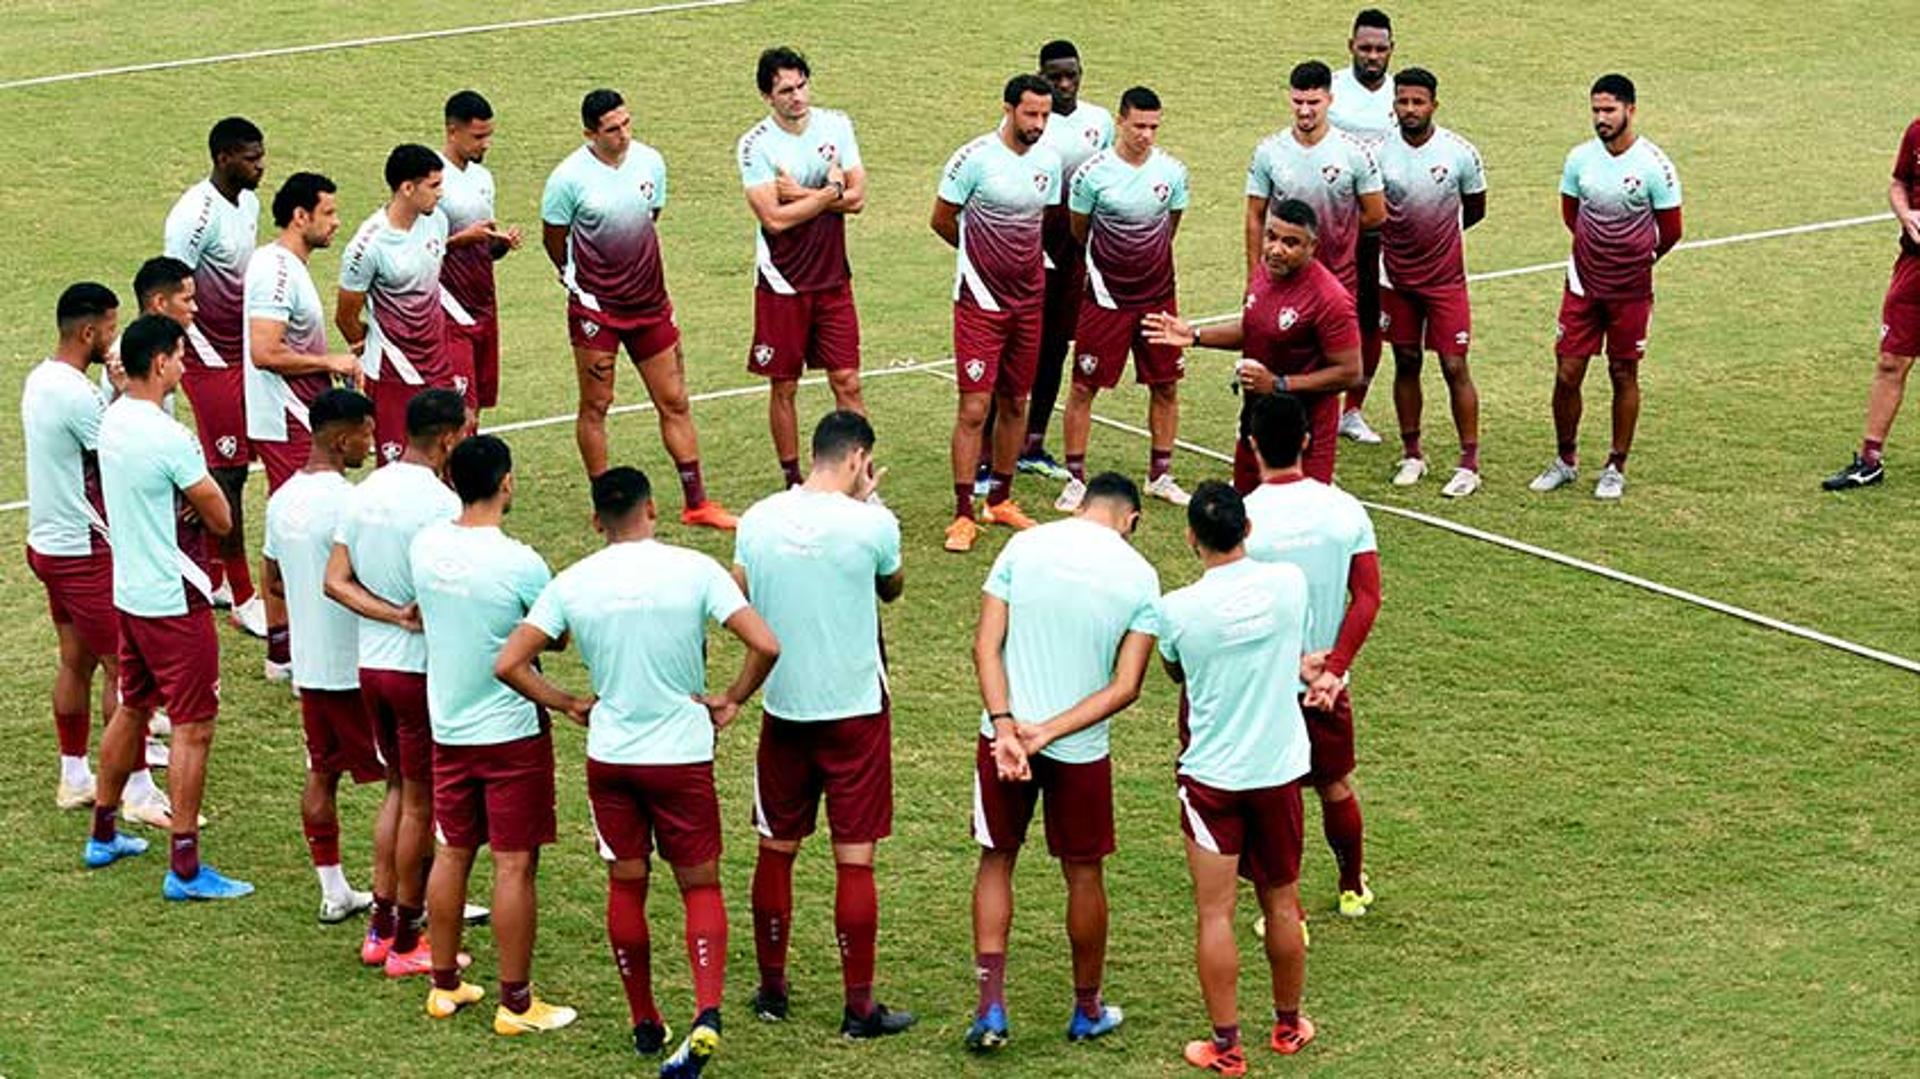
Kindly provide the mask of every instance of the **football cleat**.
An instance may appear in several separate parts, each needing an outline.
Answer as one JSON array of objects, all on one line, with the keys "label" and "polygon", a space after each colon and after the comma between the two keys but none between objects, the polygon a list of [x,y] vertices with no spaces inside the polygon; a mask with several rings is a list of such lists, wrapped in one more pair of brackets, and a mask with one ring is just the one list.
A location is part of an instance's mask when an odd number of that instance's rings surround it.
[{"label": "football cleat", "polygon": [[163,897],[171,901],[211,901],[237,899],[253,894],[254,886],[249,882],[227,878],[209,866],[203,865],[192,879],[183,879],[170,870],[163,883]]},{"label": "football cleat", "polygon": [[708,500],[695,507],[683,508],[680,518],[682,524],[691,527],[704,527],[730,531],[736,528],[738,520],[716,501]]},{"label": "football cleat", "polygon": [[969,517],[955,517],[946,530],[943,545],[944,550],[951,553],[966,553],[971,551],[979,535],[979,525]]},{"label": "football cleat", "polygon": [[902,1033],[914,1025],[917,1019],[912,1013],[904,1011],[894,1011],[882,1004],[876,1002],[866,1017],[857,1017],[849,1011],[844,1012],[840,1031],[843,1037],[850,1040],[867,1040]]},{"label": "football cleat", "polygon": [[360,959],[363,965],[370,966],[383,967],[387,956],[390,952],[393,941],[393,937],[381,938],[376,935],[373,927],[369,925],[360,949]]},{"label": "football cleat", "polygon": [[1037,455],[1022,455],[1016,462],[1017,471],[1035,475],[1054,481],[1066,481],[1072,477],[1068,470],[1043,449]]},{"label": "football cleat", "polygon": [[789,997],[784,993],[777,993],[763,987],[756,991],[749,1005],[756,1017],[765,1022],[779,1022],[788,1019],[790,1008]]},{"label": "football cleat", "polygon": [[251,636],[264,639],[268,632],[263,599],[257,594],[245,602],[233,607],[229,613],[229,620],[232,625]]},{"label": "football cleat", "polygon": [[1610,464],[1602,469],[1594,489],[1594,498],[1602,500],[1618,500],[1623,496],[1626,485],[1626,477],[1621,470]]},{"label": "football cleat", "polygon": [[494,1026],[496,1034],[510,1036],[559,1030],[573,1023],[577,1017],[576,1009],[568,1007],[551,1005],[535,997],[526,1012],[515,1013],[502,1004],[496,1007]]},{"label": "football cleat", "polygon": [[1174,479],[1171,473],[1163,473],[1159,477],[1149,480],[1144,492],[1150,497],[1157,498],[1178,507],[1184,507],[1190,503],[1192,497]]},{"label": "football cleat", "polygon": [[986,504],[982,514],[983,523],[997,524],[1017,530],[1023,530],[1033,527],[1035,523],[1029,516],[1024,513],[1015,501],[1010,498],[1001,502]]},{"label": "football cleat", "polygon": [[1537,493],[1550,492],[1576,480],[1579,474],[1577,466],[1569,464],[1557,456],[1544,470],[1529,483],[1529,489]]},{"label": "football cleat", "polygon": [[138,837],[116,832],[113,840],[104,842],[89,838],[84,849],[84,863],[87,868],[102,868],[124,858],[143,854],[148,848],[147,841]]},{"label": "football cleat", "polygon": [[1426,461],[1418,457],[1407,457],[1399,461],[1390,482],[1394,487],[1411,487],[1427,475],[1429,469]]},{"label": "football cleat", "polygon": [[987,1013],[974,1019],[964,1038],[965,1049],[977,1053],[989,1052],[1004,1047],[1010,1041],[1010,1028],[1004,1008],[998,1003],[989,1006]]},{"label": "football cleat", "polygon": [[344,897],[323,897],[318,913],[318,921],[322,924],[339,924],[358,914],[366,911],[371,907],[373,898],[371,892],[350,890]]},{"label": "football cleat", "polygon": [[1442,488],[1441,493],[1444,498],[1461,498],[1472,494],[1480,488],[1482,481],[1478,471],[1462,467],[1456,469],[1452,476]]},{"label": "football cleat", "polygon": [[56,807],[65,810],[86,808],[92,805],[96,796],[97,785],[94,776],[88,776],[85,782],[77,785],[70,784],[63,778],[59,780],[56,789]]},{"label": "football cleat", "polygon": [[1073,1011],[1066,1033],[1068,1041],[1083,1042],[1101,1037],[1118,1028],[1124,1022],[1124,1013],[1119,1006],[1102,1003],[1099,1015],[1090,1019],[1077,1006]]},{"label": "football cleat", "polygon": [[696,1079],[717,1051],[720,1041],[720,1017],[717,1009],[707,1009],[697,1017],[686,1038],[675,1052],[660,1065],[659,1074],[663,1079]]},{"label": "football cleat", "polygon": [[1342,916],[1350,918],[1364,917],[1375,900],[1375,896],[1369,885],[1367,875],[1362,872],[1360,892],[1341,890],[1338,900],[1338,913]]},{"label": "football cleat", "polygon": [[1884,464],[1880,461],[1869,462],[1857,453],[1850,464],[1822,481],[1822,489],[1828,491],[1840,491],[1860,487],[1876,485],[1882,482],[1885,473]]},{"label": "football cleat", "polygon": [[664,1051],[667,1042],[671,1036],[671,1030],[661,1021],[644,1021],[632,1027],[632,1039],[636,1054],[643,1057],[657,1057]]},{"label": "football cleat", "polygon": [[1339,421],[1338,435],[1364,445],[1376,445],[1382,442],[1381,436],[1371,428],[1362,415],[1356,408],[1343,413]]},{"label": "football cleat", "polygon": [[1184,1060],[1194,1067],[1217,1074],[1228,1076],[1244,1076],[1247,1072],[1247,1062],[1243,1048],[1237,1045],[1223,1051],[1209,1038],[1189,1042],[1186,1046],[1183,1055]]},{"label": "football cleat", "polygon": [[437,987],[431,988],[425,1006],[426,1013],[431,1017],[441,1019],[450,1018],[463,1007],[479,1002],[485,995],[483,987],[462,981],[454,990],[444,990]]},{"label": "football cleat", "polygon": [[1313,1040],[1316,1034],[1316,1028],[1312,1021],[1304,1016],[1300,1016],[1296,1024],[1287,1025],[1276,1022],[1273,1028],[1270,1045],[1273,1050],[1284,1055],[1293,1055],[1300,1051]]}]

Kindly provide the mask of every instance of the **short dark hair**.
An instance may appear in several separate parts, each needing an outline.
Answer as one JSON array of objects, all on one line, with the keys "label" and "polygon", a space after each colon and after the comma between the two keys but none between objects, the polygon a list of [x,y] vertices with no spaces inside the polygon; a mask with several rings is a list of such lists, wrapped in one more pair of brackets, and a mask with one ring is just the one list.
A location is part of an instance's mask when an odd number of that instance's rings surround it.
[{"label": "short dark hair", "polygon": [[810,67],[804,55],[788,46],[781,45],[768,48],[760,54],[757,64],[756,81],[759,91],[763,94],[771,94],[778,72],[784,70],[798,71],[804,78],[811,78]]},{"label": "short dark hair", "polygon": [[1379,29],[1391,34],[1392,30],[1391,18],[1382,10],[1375,8],[1366,8],[1357,13],[1352,29],[1355,34],[1362,28]]},{"label": "short dark hair", "polygon": [[209,131],[208,146],[210,157],[216,161],[224,154],[238,152],[253,144],[263,143],[264,137],[260,128],[247,119],[235,115],[218,120]]},{"label": "short dark hair", "polygon": [[484,96],[472,89],[463,89],[450,96],[445,104],[443,112],[444,120],[448,123],[469,123],[480,120],[492,120],[494,115],[492,107]]},{"label": "short dark hair", "polygon": [[1396,72],[1393,77],[1395,87],[1413,86],[1425,88],[1430,96],[1437,99],[1437,79],[1429,70],[1419,67],[1409,67]]},{"label": "short dark hair", "polygon": [[1101,500],[1110,500],[1124,503],[1131,511],[1139,512],[1141,505],[1139,489],[1132,479],[1119,472],[1109,471],[1098,474],[1088,482],[1082,505]]},{"label": "short dark hair", "polygon": [[132,285],[137,307],[144,310],[150,297],[160,293],[172,294],[182,288],[185,282],[193,277],[193,269],[181,260],[165,255],[148,259],[140,267],[133,278]]},{"label": "short dark hair", "polygon": [[1143,86],[1134,86],[1125,91],[1120,100],[1120,113],[1124,115],[1133,111],[1160,111],[1163,107],[1160,99],[1153,89]]},{"label": "short dark hair", "polygon": [[584,129],[591,131],[597,130],[601,121],[605,115],[625,104],[624,99],[620,93],[612,89],[600,88],[588,92],[582,100],[581,113]]},{"label": "short dark hair", "polygon": [[507,443],[496,436],[482,434],[466,439],[453,449],[448,462],[448,473],[454,488],[464,505],[471,505],[492,498],[498,494],[505,479],[512,472],[512,457]]},{"label": "short dark hair", "polygon": [[321,392],[308,406],[308,416],[311,430],[316,433],[335,424],[361,424],[374,415],[374,407],[370,397],[351,389],[335,387]]},{"label": "short dark hair", "polygon": [[1280,200],[1269,208],[1269,215],[1289,224],[1296,225],[1316,234],[1319,226],[1317,214],[1309,204],[1299,199],[1288,198]]},{"label": "short dark hair", "polygon": [[1026,95],[1035,94],[1052,99],[1052,86],[1036,73],[1028,72],[1015,75],[1006,83],[1003,93],[1003,102],[1009,106],[1018,106]]},{"label": "short dark hair", "polygon": [[152,370],[155,358],[178,349],[185,338],[185,329],[173,319],[160,315],[143,315],[130,324],[121,336],[120,357],[124,371],[130,378],[146,378]]},{"label": "short dark hair", "polygon": [[83,281],[68,286],[58,298],[56,309],[56,324],[62,333],[70,332],[82,322],[98,319],[117,309],[119,305],[117,297],[110,288],[97,282]]},{"label": "short dark hair", "polygon": [[842,409],[827,413],[817,424],[812,435],[811,454],[815,461],[837,461],[856,450],[872,450],[876,440],[875,432],[867,418],[860,413]]},{"label": "short dark hair", "polygon": [[1078,60],[1080,56],[1076,46],[1070,41],[1063,39],[1057,39],[1046,42],[1041,48],[1038,57],[1039,64],[1044,65],[1055,60],[1070,59]]},{"label": "short dark hair", "polygon": [[1294,91],[1330,90],[1332,85],[1332,73],[1327,64],[1318,60],[1308,60],[1295,65],[1289,76],[1289,86]]},{"label": "short dark hair", "polygon": [[443,171],[444,166],[438,154],[424,145],[411,143],[396,146],[387,157],[384,173],[389,189],[396,191],[404,183],[422,180],[434,173]]},{"label": "short dark hair", "polygon": [[1223,554],[1233,551],[1243,543],[1247,533],[1247,514],[1243,498],[1231,485],[1217,480],[1207,480],[1198,485],[1192,494],[1187,510],[1187,521],[1198,543],[1208,551]]},{"label": "short dark hair", "polygon": [[1298,397],[1288,393],[1278,393],[1250,398],[1244,419],[1245,432],[1255,443],[1260,461],[1268,468],[1281,469],[1293,467],[1300,459],[1303,440],[1308,430],[1306,410]]},{"label": "short dark hair", "polygon": [[1609,73],[1601,76],[1593,83],[1589,96],[1604,94],[1612,96],[1624,104],[1633,105],[1636,101],[1636,92],[1635,85],[1629,77],[1620,73]]},{"label": "short dark hair", "polygon": [[406,410],[406,429],[409,440],[415,443],[422,443],[452,431],[463,430],[466,424],[465,402],[460,393],[444,388],[428,388],[416,394],[409,400]]},{"label": "short dark hair", "polygon": [[[287,177],[273,197],[271,209],[275,227],[285,228],[290,225],[295,210],[316,211],[321,195],[337,192],[336,185],[326,176],[311,172],[296,172]],[[389,177],[392,169],[391,157],[389,163]]]},{"label": "short dark hair", "polygon": [[627,466],[620,466],[609,469],[591,481],[592,500],[595,513],[604,521],[622,521],[652,499],[651,481],[641,469]]}]

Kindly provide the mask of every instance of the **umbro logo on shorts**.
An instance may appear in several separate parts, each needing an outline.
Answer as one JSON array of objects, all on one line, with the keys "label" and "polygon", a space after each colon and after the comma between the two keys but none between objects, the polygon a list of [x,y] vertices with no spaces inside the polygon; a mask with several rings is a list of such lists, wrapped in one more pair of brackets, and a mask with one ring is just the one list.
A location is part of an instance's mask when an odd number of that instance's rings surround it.
[{"label": "umbro logo on shorts", "polygon": [[1457,331],[1454,337],[1455,343],[1460,346],[1464,347],[1468,345],[1470,341],[1470,331]]},{"label": "umbro logo on shorts", "polygon": [[983,378],[986,371],[986,365],[984,361],[976,358],[965,361],[963,369],[969,381],[977,382]]},{"label": "umbro logo on shorts", "polygon": [[1277,319],[1277,326],[1282,331],[1290,330],[1299,320],[1299,313],[1296,308],[1289,306],[1280,312]]},{"label": "umbro logo on shorts", "polygon": [[766,367],[774,360],[775,350],[772,346],[764,344],[756,344],[752,351],[752,360],[757,366]]},{"label": "umbro logo on shorts", "polygon": [[1089,353],[1081,353],[1078,358],[1078,365],[1083,373],[1090,375],[1097,370],[1099,362],[1096,355]]},{"label": "umbro logo on shorts", "polygon": [[1880,337],[1883,341],[1890,333],[1890,326],[1883,322],[1880,327]]},{"label": "umbro logo on shorts", "polygon": [[224,435],[216,438],[215,447],[222,458],[232,458],[236,455],[238,448],[238,441],[236,436]]},{"label": "umbro logo on shorts", "polygon": [[594,337],[599,333],[601,328],[599,324],[595,322],[586,320],[582,320],[580,325],[583,335],[590,339]]}]

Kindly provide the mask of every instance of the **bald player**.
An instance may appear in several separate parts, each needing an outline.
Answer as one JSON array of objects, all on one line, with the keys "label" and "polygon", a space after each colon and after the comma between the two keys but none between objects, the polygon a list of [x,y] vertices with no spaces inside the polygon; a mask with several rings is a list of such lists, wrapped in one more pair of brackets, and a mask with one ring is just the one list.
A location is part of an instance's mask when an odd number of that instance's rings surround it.
[{"label": "bald player", "polygon": [[260,638],[267,633],[264,606],[255,594],[245,543],[243,491],[251,458],[245,415],[244,364],[244,277],[257,237],[260,206],[256,191],[265,174],[264,136],[258,127],[240,116],[219,120],[209,132],[210,176],[185,191],[166,217],[163,252],[193,270],[197,313],[188,330],[189,347],[183,387],[192,408],[204,458],[234,515],[234,527],[218,539],[218,561],[214,568],[215,604],[232,606],[234,624]]}]

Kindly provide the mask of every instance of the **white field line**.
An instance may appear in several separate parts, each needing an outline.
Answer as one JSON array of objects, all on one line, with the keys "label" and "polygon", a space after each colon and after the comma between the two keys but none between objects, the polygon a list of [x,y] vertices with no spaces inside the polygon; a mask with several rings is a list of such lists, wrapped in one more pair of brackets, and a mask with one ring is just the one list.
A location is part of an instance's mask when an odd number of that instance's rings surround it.
[{"label": "white field line", "polygon": [[564,25],[671,13],[744,4],[750,0],[684,0],[675,3],[507,21],[271,48],[241,52],[135,64],[75,72],[28,77],[0,83],[0,91],[138,73],[160,71],[380,45],[447,38],[520,29]]},{"label": "white field line", "polygon": [[[1409,509],[1361,500],[1370,511],[1398,517],[1626,584],[1731,617],[1920,675],[1920,662],[1724,602],[1506,536]],[[1176,440],[1177,447],[1231,466],[1233,456],[1186,440]],[[1146,428],[1097,414],[1092,415],[1093,422],[1147,439],[1151,434]],[[957,382],[951,371],[923,368],[937,377]],[[1055,412],[1064,412],[1064,407],[1056,406]]]},{"label": "white field line", "polygon": [[[1675,246],[1674,251],[1695,250],[1839,229],[1894,220],[1891,211],[1872,214],[1681,242]],[[1568,263],[1563,260],[1468,274],[1468,282],[1480,282],[1552,272],[1563,271]],[[1192,320],[1191,325],[1208,325],[1224,323],[1239,316],[1237,311]]]}]

